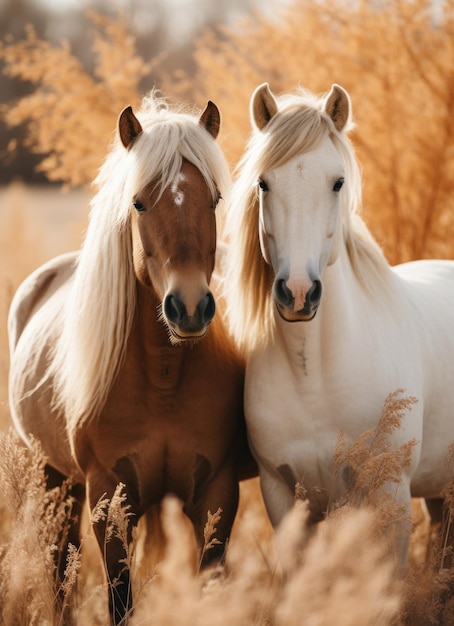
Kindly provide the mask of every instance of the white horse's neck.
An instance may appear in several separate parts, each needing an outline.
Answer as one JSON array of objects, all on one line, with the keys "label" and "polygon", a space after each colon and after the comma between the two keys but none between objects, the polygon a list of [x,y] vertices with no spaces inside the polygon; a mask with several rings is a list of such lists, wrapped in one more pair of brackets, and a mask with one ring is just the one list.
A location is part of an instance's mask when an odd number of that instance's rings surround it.
[{"label": "white horse's neck", "polygon": [[315,318],[307,322],[288,322],[282,319],[275,308],[275,341],[280,342],[287,355],[290,366],[306,376],[319,377],[345,357],[356,346],[360,345],[361,339],[365,334],[370,332],[370,320],[377,314],[378,300],[372,297],[355,273],[344,245],[339,257],[324,273],[322,284],[323,291],[321,303]]}]

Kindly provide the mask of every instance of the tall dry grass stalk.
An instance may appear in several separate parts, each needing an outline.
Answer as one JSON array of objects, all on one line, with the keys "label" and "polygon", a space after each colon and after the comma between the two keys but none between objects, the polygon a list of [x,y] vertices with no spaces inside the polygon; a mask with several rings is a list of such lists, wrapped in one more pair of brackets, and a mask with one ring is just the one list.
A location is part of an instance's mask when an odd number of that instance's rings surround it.
[{"label": "tall dry grass stalk", "polygon": [[[445,503],[444,514],[442,522],[441,535],[441,560],[440,564],[442,565],[447,558],[452,564],[454,557],[454,478],[445,488],[442,494]],[[454,442],[452,442],[448,450],[448,455],[446,460],[446,464],[454,477]]]},{"label": "tall dry grass stalk", "polygon": [[343,433],[339,434],[334,453],[334,474],[336,478],[341,473],[346,485],[346,491],[341,502],[331,503],[331,510],[348,505],[355,507],[367,505],[380,512],[382,527],[382,534],[386,536],[400,530],[406,532],[404,527],[410,524],[409,511],[397,504],[394,493],[390,490],[390,485],[395,487],[396,492],[401,479],[403,470],[410,466],[413,448],[418,444],[414,438],[394,449],[392,445],[392,434],[401,428],[403,416],[418,400],[413,397],[405,397],[403,389],[397,389],[386,397],[380,418],[375,428],[363,432],[349,448]]},{"label": "tall dry grass stalk", "polygon": [[[125,504],[127,497],[124,484],[120,482],[117,486],[111,499],[102,497],[95,506],[91,514],[91,524],[96,525],[101,524],[105,528],[102,552],[104,560],[107,563],[107,544],[113,540],[119,540],[125,555],[121,562],[125,570],[132,571],[135,565],[135,554],[134,545],[136,536],[135,532],[131,532],[131,521],[132,513],[129,505]],[[120,579],[108,580],[113,588],[122,583]],[[125,626],[129,623],[129,615],[127,614],[124,619]],[[129,584],[127,592],[127,597],[129,598],[132,590]],[[125,605],[129,604],[128,598]]]},{"label": "tall dry grass stalk", "polygon": [[204,557],[206,553],[216,545],[221,545],[221,543],[216,537],[216,530],[217,532],[216,524],[218,524],[221,519],[222,513],[222,509],[218,508],[216,512],[213,514],[208,510],[207,517],[207,521],[204,528],[204,543],[201,552],[199,562],[199,572]]},{"label": "tall dry grass stalk", "polygon": [[[56,566],[55,557],[71,516],[71,502],[64,489],[46,493],[44,475],[45,459],[39,443],[35,440],[30,451],[21,446],[16,435],[10,432],[0,434],[0,491],[2,500],[6,502],[11,514],[10,536],[8,542],[2,546],[0,565],[0,595],[2,599],[1,612],[3,623],[9,626],[22,626],[43,623],[54,626],[61,623],[62,615],[67,610],[77,577],[78,567],[78,555],[74,553],[67,565],[67,576],[58,590],[54,581]],[[62,594],[62,603],[57,599],[59,590]]]}]

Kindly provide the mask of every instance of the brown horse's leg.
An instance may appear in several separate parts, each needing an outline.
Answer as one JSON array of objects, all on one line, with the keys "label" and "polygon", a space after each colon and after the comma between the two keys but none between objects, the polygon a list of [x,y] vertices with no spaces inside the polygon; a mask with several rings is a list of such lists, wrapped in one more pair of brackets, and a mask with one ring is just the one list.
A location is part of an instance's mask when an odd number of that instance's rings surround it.
[{"label": "brown horse's leg", "polygon": [[[80,546],[80,525],[83,506],[85,499],[85,487],[80,484],[69,485],[67,490],[63,495],[68,502],[71,502],[71,509],[67,511],[65,527],[61,529],[58,544],[58,549],[55,553],[56,575],[55,586],[56,584],[56,595],[62,609],[68,609],[68,600],[65,596],[65,573],[67,565],[68,551],[69,543],[78,549]],[[59,472],[50,465],[46,465],[45,470],[47,490],[58,488],[61,489],[66,477]]]},{"label": "brown horse's leg", "polygon": [[[200,567],[204,568],[218,564],[223,565],[226,547],[238,507],[239,495],[239,487],[235,473],[232,468],[225,468],[209,483],[195,484],[193,503],[186,505],[184,509],[193,524],[196,536],[201,552]],[[208,512],[215,514],[218,509],[222,510],[219,521],[215,523],[216,531],[205,540],[204,533],[208,519]],[[210,548],[207,544],[213,539],[217,539]]]},{"label": "brown horse's leg", "polygon": [[436,562],[440,564],[441,568],[451,568],[453,561],[454,537],[454,519],[451,519],[451,513],[446,507],[443,499],[440,498],[436,499],[426,499],[426,505],[431,518],[431,524],[437,532],[438,537],[437,546],[437,556],[441,557]]},{"label": "brown horse's leg", "polygon": [[[90,474],[86,477],[90,506],[92,510],[93,526],[96,537],[103,556],[109,591],[109,608],[112,624],[116,626],[120,624],[126,616],[131,614],[133,606],[129,564],[131,557],[132,534],[133,528],[138,522],[138,516],[132,502],[129,497],[127,485],[120,493],[115,494],[118,485],[115,478]],[[100,502],[108,500],[106,507],[100,507]]]},{"label": "brown horse's leg", "polygon": [[[122,623],[125,617],[132,614],[132,594],[130,572],[130,568],[125,563],[128,559],[127,553],[121,540],[114,536],[105,541],[106,526],[98,523],[95,527],[95,531],[99,544],[103,544],[104,556],[106,572],[108,580],[109,596],[109,611],[111,618],[111,623],[116,626]],[[131,544],[131,536],[127,538]]]}]

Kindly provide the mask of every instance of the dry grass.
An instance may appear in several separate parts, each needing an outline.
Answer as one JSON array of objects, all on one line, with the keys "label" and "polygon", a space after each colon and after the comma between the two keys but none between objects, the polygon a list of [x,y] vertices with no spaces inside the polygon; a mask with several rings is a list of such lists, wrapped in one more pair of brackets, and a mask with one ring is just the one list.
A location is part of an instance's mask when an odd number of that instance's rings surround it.
[{"label": "dry grass", "polygon": [[[65,527],[71,507],[65,496],[65,489],[46,494],[44,475],[45,460],[37,441],[32,447],[30,452],[19,445],[17,438],[10,433],[0,437],[0,471],[2,482],[1,489],[2,501],[6,502],[12,518],[9,541],[2,545],[2,558],[0,562],[0,582],[2,601],[2,616],[4,624],[17,625],[37,623],[37,616],[45,623],[59,624],[58,608],[53,585],[54,553],[60,542],[61,529]],[[73,571],[68,577],[64,590],[65,601],[69,601],[76,578],[76,561],[70,564]]]},{"label": "dry grass", "polygon": [[[356,487],[352,489],[342,507],[334,506],[315,534],[304,530],[308,512],[303,499],[297,498],[293,509],[283,521],[275,539],[266,524],[254,481],[243,485],[242,505],[229,548],[225,572],[196,572],[190,526],[184,521],[179,501],[170,497],[163,502],[162,523],[167,542],[164,557],[147,577],[135,582],[135,612],[125,620],[132,626],[153,624],[183,626],[271,625],[408,626],[427,624],[448,625],[453,623],[451,593],[454,577],[453,570],[433,571],[418,555],[418,550],[427,551],[430,539],[426,520],[419,520],[418,546],[413,543],[410,567],[404,579],[397,574],[389,530],[401,513],[400,508],[391,498],[379,501],[380,484],[367,500],[367,506],[358,507]],[[80,551],[74,548],[69,556],[59,604],[53,586],[54,554],[61,532],[71,515],[71,502],[64,491],[46,494],[44,487],[44,459],[38,442],[28,451],[21,446],[16,436],[10,432],[0,435],[0,491],[3,501],[7,502],[15,523],[4,529],[0,556],[1,623],[12,625],[102,624],[106,622],[106,587],[102,580],[94,581],[89,568],[95,560],[82,562]],[[373,433],[366,433],[348,449],[341,446],[336,453],[337,460],[355,467],[355,482],[361,485],[370,484],[371,459],[381,459],[381,480],[398,481],[394,460],[406,455],[402,448],[389,450],[389,435],[398,424],[396,417],[411,406],[413,400],[396,393],[388,398],[379,428]],[[134,546],[128,543],[129,512],[125,506],[121,484],[112,501],[101,500],[92,513],[92,522],[107,521],[106,543],[114,536],[124,542],[129,567],[136,568]],[[207,515],[205,551],[215,544],[216,525],[222,512]],[[82,549],[94,550],[93,536],[89,533],[83,540]],[[72,605],[72,619],[67,611],[63,623],[63,614]]]}]

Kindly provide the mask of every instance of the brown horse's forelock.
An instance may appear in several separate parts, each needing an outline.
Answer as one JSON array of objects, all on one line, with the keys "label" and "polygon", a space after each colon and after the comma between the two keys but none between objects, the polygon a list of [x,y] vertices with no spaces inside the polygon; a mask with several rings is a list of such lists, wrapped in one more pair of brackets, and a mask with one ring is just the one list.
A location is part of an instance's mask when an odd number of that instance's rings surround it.
[{"label": "brown horse's forelock", "polygon": [[183,160],[187,160],[199,169],[212,194],[214,200],[220,188],[225,187],[224,177],[218,168],[220,163],[219,148],[208,135],[204,129],[196,123],[188,123],[186,119],[177,120],[173,117],[171,121],[156,119],[149,127],[145,126],[144,135],[138,139],[134,157],[136,161],[136,193],[152,182],[154,191],[158,191],[157,200],[161,197],[163,192],[175,179],[180,171]]}]

